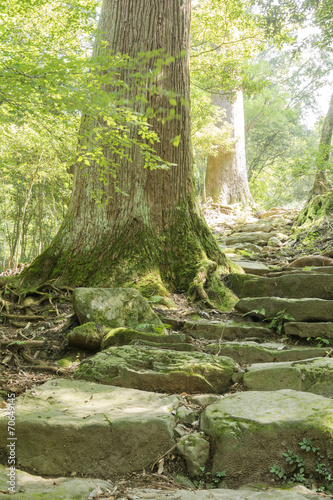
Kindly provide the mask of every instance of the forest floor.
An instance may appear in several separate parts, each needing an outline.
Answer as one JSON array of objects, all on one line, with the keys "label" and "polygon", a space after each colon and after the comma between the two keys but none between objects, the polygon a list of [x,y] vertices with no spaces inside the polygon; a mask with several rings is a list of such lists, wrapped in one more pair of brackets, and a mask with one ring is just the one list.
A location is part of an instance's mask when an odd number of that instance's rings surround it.
[{"label": "forest floor", "polygon": [[[91,355],[68,347],[66,341],[68,332],[78,325],[72,306],[71,289],[59,288],[50,282],[38,289],[39,299],[37,305],[29,303],[25,297],[20,297],[9,287],[3,288],[0,297],[1,320],[0,329],[1,336],[0,351],[0,378],[1,382],[0,401],[13,391],[18,396],[29,389],[33,389],[54,377],[70,378],[82,359]],[[297,212],[283,209],[274,209],[265,214],[249,210],[245,211],[237,206],[229,207],[209,202],[202,208],[208,224],[217,238],[223,240],[247,224],[252,224],[263,218],[282,220],[284,232],[290,233],[292,224]],[[173,475],[178,470],[183,473],[183,465],[172,453],[163,470],[129,474],[111,479],[115,487],[114,493],[102,494],[97,498],[121,498],[124,492],[136,488],[153,488],[171,491],[182,487],[174,481]],[[196,316],[205,319],[225,319],[233,314],[203,309],[195,304],[190,305],[184,294],[171,296],[179,307],[171,312],[176,321],[186,319]],[[271,248],[268,252],[261,252],[255,256],[255,260],[268,266],[282,267],[305,252],[299,244],[286,247],[285,240],[282,247]],[[65,358],[74,361],[70,366],[59,366],[58,361]],[[311,253],[320,253],[320,243],[317,249],[314,245]],[[5,398],[0,404],[2,408],[6,407]],[[0,276],[15,274],[11,271]]]}]

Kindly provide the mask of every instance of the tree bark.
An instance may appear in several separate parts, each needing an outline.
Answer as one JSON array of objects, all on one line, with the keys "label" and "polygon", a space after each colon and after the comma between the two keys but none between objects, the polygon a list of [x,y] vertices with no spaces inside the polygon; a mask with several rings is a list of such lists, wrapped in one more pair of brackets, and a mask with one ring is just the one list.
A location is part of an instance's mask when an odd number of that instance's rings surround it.
[{"label": "tree bark", "polygon": [[322,129],[319,146],[319,158],[318,160],[319,164],[317,167],[313,187],[309,193],[308,202],[314,197],[318,195],[323,194],[333,188],[328,178],[325,168],[329,160],[330,154],[330,149],[332,141],[333,129],[333,94],[332,94],[330,102],[328,111],[325,117]]},{"label": "tree bark", "polygon": [[[62,226],[50,247],[43,252],[23,275],[29,281],[56,278],[60,282],[76,286],[88,285],[137,287],[145,296],[158,295],[168,296],[168,291],[178,292],[187,291],[192,298],[202,299],[208,304],[213,300],[227,308],[233,301],[230,292],[221,283],[217,271],[228,271],[229,265],[204,220],[194,196],[193,170],[190,137],[190,107],[183,102],[189,102],[189,48],[190,0],[122,0],[104,0],[99,23],[99,31],[113,54],[120,53],[135,57],[137,53],[163,48],[166,54],[174,57],[174,61],[162,69],[160,85],[164,90],[176,92],[178,96],[176,109],[179,119],[169,120],[163,125],[159,120],[152,120],[152,125],[162,141],[156,147],[157,155],[176,165],[167,170],[156,170],[144,169],[142,156],[136,147],[132,146],[130,159],[123,159],[117,175],[117,190],[111,175],[106,186],[100,182],[94,165],[87,166],[84,173],[78,165],[75,169],[73,190],[68,213]],[[168,116],[171,106],[166,94],[152,95],[147,94],[147,107],[165,107],[164,116]],[[105,197],[113,197],[108,204],[97,204],[88,192],[91,188],[96,191],[103,189]],[[180,134],[181,138],[178,148],[172,145],[172,139]],[[82,127],[89,127],[89,118],[83,117]],[[112,161],[111,153],[106,149],[105,154]],[[95,50],[98,55],[99,47],[96,43]]]},{"label": "tree bark", "polygon": [[219,201],[223,204],[241,203],[245,205],[253,204],[253,200],[249,189],[248,182],[246,165],[245,144],[244,119],[243,96],[241,90],[237,95],[235,102],[231,103],[222,94],[216,94],[212,95],[212,103],[226,110],[227,115],[226,118],[227,122],[233,125],[233,136],[235,140],[235,145],[232,152],[226,152],[221,148],[216,156],[209,156],[207,161],[206,180],[206,197],[212,197],[214,201]]}]

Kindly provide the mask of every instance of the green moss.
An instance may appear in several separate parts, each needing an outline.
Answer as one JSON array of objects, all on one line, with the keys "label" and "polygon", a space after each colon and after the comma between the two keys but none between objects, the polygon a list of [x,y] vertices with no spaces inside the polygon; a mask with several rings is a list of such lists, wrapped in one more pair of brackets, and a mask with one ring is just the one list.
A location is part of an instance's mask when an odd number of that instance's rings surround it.
[{"label": "green moss", "polygon": [[101,346],[103,350],[111,346],[119,346],[126,345],[130,344],[133,340],[141,340],[153,342],[158,342],[162,341],[166,336],[162,334],[141,332],[133,329],[121,327],[110,330],[103,339]]},{"label": "green moss", "polygon": [[249,274],[230,273],[230,274],[224,276],[224,281],[225,283],[238,297],[242,295],[242,290],[244,285],[247,281],[252,280],[257,278],[257,276]]}]

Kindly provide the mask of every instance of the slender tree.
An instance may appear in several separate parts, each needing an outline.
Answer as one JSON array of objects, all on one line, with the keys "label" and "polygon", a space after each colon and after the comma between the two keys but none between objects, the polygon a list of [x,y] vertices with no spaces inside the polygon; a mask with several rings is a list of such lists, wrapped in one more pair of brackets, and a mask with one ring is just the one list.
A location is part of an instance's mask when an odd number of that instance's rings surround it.
[{"label": "slender tree", "polygon": [[[146,295],[167,295],[169,291],[188,291],[191,297],[203,300],[208,304],[215,299],[226,305],[231,299],[230,292],[221,283],[219,272],[228,271],[228,263],[207,226],[198,207],[194,194],[190,136],[189,79],[189,50],[190,0],[122,0],[104,0],[99,23],[99,42],[95,43],[94,54],[98,54],[106,44],[111,54],[127,54],[134,59],[140,53],[161,49],[173,60],[162,69],[158,79],[159,93],[147,93],[144,101],[138,100],[138,107],[161,110],[158,118],[151,118],[151,124],[160,137],[160,143],[156,145],[156,154],[173,165],[167,170],[144,168],[144,160],[139,148],[134,145],[127,157],[122,158],[115,182],[111,174],[102,182],[95,162],[80,169],[80,164],[75,167],[73,192],[67,217],[50,247],[41,254],[24,274],[26,282],[54,279],[71,285],[126,286],[137,287]],[[85,136],[84,147],[93,149],[97,147],[88,131],[98,128],[99,120],[84,115],[81,127]],[[102,142],[105,157],[110,165],[114,163],[115,150]],[[91,191],[103,193],[99,204],[91,197]],[[136,90],[129,84],[127,97],[132,98]],[[154,61],[149,59],[148,72]],[[126,75],[121,75],[122,80],[126,82]],[[106,130],[101,125],[101,134]]]},{"label": "slender tree", "polygon": [[[226,110],[226,119],[228,123],[232,125],[232,133],[234,144],[231,151],[226,151],[221,147],[216,155],[210,155],[207,160],[206,178],[205,182],[206,186],[206,196],[211,196],[215,202],[219,199],[224,204],[241,203],[245,205],[253,202],[248,183],[246,164],[244,118],[243,95],[240,90],[237,94],[235,101],[231,101],[219,94],[212,94],[212,100],[213,104]],[[223,126],[220,122],[217,126]]]},{"label": "slender tree", "polygon": [[315,175],[314,183],[312,188],[309,194],[309,201],[315,196],[324,193],[332,187],[327,175],[326,167],[330,157],[330,150],[332,141],[333,129],[333,93],[330,100],[329,108],[327,113],[325,117],[321,133],[318,151],[318,162]]}]

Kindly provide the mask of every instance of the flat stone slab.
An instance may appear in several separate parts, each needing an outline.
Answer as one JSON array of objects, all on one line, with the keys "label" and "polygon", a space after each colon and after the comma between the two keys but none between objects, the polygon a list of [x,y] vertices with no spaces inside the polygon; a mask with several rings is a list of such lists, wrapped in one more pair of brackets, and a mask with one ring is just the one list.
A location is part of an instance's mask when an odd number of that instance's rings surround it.
[{"label": "flat stone slab", "polygon": [[265,277],[246,281],[243,286],[242,292],[240,297],[263,297],[300,298],[318,298],[328,300],[333,300],[333,275],[329,274],[293,274],[276,277]]},{"label": "flat stone slab", "polygon": [[269,267],[259,262],[255,261],[249,261],[243,260],[231,259],[233,262],[243,269],[246,274],[260,275],[261,276],[265,274],[270,271]]},{"label": "flat stone slab", "polygon": [[307,500],[323,500],[323,497],[315,494],[304,494],[293,491],[289,491],[278,489],[269,488],[262,491],[253,488],[251,489],[241,489],[233,490],[229,489],[197,490],[193,491],[185,490],[168,491],[148,489],[138,490],[136,489],[132,490],[133,498],[140,500],[214,500]]},{"label": "flat stone slab", "polygon": [[73,294],[73,308],[81,324],[92,322],[114,328],[125,326],[141,330],[138,326],[148,324],[160,326],[162,325],[161,321],[151,308],[147,301],[137,290],[130,288],[75,288]]},{"label": "flat stone slab", "polygon": [[316,323],[289,322],[285,324],[285,334],[289,336],[297,336],[303,338],[324,338],[333,341],[333,324],[324,322]]},{"label": "flat stone slab", "polygon": [[285,466],[283,455],[288,449],[299,454],[299,443],[305,437],[310,440],[330,461],[333,457],[333,410],[332,399],[308,393],[289,390],[273,391],[253,391],[233,394],[224,398],[218,403],[208,406],[201,415],[201,430],[210,436],[214,444],[214,450],[212,474],[222,470],[226,470],[226,487],[232,487],[257,482],[271,484],[272,477],[268,470],[275,464]]},{"label": "flat stone slab", "polygon": [[255,342],[224,342],[222,343],[216,343],[205,346],[205,352],[230,357],[240,364],[264,363],[290,361],[302,360],[317,357],[325,357],[327,354],[327,348],[297,346],[293,346],[280,343],[263,343],[259,344]]},{"label": "flat stone slab", "polygon": [[[71,478],[59,477],[51,479],[44,478],[39,476],[35,476],[19,470],[15,470],[15,478],[16,486],[14,487],[15,497],[19,500],[43,500],[85,500],[96,497],[98,493],[112,491],[113,487],[111,483],[100,479],[84,478]],[[8,479],[9,469],[0,465],[0,490],[2,499],[13,500],[13,495],[9,489]]]},{"label": "flat stone slab", "polygon": [[309,392],[330,398],[333,398],[333,358],[315,358],[313,359],[305,360],[294,362],[264,363],[255,364],[249,367],[243,378],[244,386],[246,390],[256,391],[261,390],[268,391],[286,389],[290,389],[298,391]]},{"label": "flat stone slab", "polygon": [[118,346],[127,345],[134,341],[144,341],[157,343],[170,344],[178,344],[186,341],[186,334],[173,334],[169,335],[163,334],[141,332],[127,328],[121,327],[110,330],[104,337],[101,345],[102,349],[105,349],[112,346]]},{"label": "flat stone slab", "polygon": [[74,377],[117,386],[149,391],[180,393],[184,392],[191,393],[209,392],[216,393],[224,393],[232,383],[232,377],[235,371],[238,371],[237,364],[231,358],[215,356],[198,352],[180,352],[169,350],[157,349],[149,347],[125,346],[121,347],[111,347],[82,362],[77,369]]},{"label": "flat stone slab", "polygon": [[[108,478],[114,473],[127,473],[149,467],[159,457],[175,444],[173,433],[175,418],[171,412],[177,408],[180,402],[178,397],[115,387],[90,382],[56,379],[51,380],[19,397],[16,402],[16,448],[17,466],[40,475],[52,476],[76,474],[91,477]],[[3,464],[7,463],[8,419],[3,410],[0,422],[0,456]]]},{"label": "flat stone slab", "polygon": [[233,246],[242,243],[253,243],[257,245],[262,246],[266,245],[268,240],[275,235],[271,232],[268,233],[260,231],[261,232],[249,232],[235,233],[225,239],[225,244],[229,246]]},{"label": "flat stone slab", "polygon": [[255,323],[217,322],[219,321],[186,321],[181,332],[187,334],[195,338],[231,340],[250,338],[270,338],[272,334],[271,330],[263,326],[259,326]]},{"label": "flat stone slab", "polygon": [[[264,309],[265,311],[264,317],[272,317],[283,310],[294,317],[295,321],[301,322],[314,321],[333,321],[333,301],[313,298],[295,299],[289,299],[273,297],[259,297],[257,298],[241,298],[235,305],[235,309],[240,312],[245,313],[250,313],[251,311],[259,311]],[[260,317],[261,315],[255,312],[251,313],[254,316]]]}]

